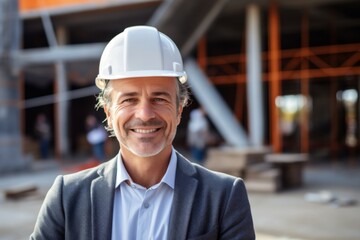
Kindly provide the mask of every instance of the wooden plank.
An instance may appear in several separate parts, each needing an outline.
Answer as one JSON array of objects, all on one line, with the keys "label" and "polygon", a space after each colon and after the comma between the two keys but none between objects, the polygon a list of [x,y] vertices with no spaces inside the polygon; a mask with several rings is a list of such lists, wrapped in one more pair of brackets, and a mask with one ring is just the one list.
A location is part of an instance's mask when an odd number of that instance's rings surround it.
[{"label": "wooden plank", "polygon": [[32,185],[24,185],[26,186],[22,186],[14,187],[10,188],[4,191],[5,197],[5,198],[10,199],[17,199],[22,198],[29,195],[36,193],[38,189],[36,186]]}]

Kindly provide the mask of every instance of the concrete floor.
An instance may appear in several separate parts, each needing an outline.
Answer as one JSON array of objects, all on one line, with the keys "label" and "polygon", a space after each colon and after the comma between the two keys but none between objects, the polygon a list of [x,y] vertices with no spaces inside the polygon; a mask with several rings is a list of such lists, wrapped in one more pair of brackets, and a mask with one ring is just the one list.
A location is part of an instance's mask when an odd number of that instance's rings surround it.
[{"label": "concrete floor", "polygon": [[[329,240],[360,240],[360,167],[334,166],[325,165],[307,166],[304,173],[304,186],[298,189],[283,191],[275,194],[255,193],[250,192],[249,197],[252,209],[254,222],[258,240],[272,240],[276,239],[285,240],[295,239],[310,240],[324,239]],[[59,165],[52,161],[44,163],[36,164],[33,171],[0,177],[0,188],[1,192],[11,187],[35,184],[40,189],[37,193],[18,200],[7,200],[2,193],[0,197],[0,240],[12,240],[27,239],[33,229],[35,220],[45,194],[56,176],[62,172]],[[356,200],[357,204],[350,206],[338,207],[330,203],[323,204],[305,201],[305,195],[310,192],[317,193],[322,190],[326,190],[342,199],[349,198]]]},{"label": "concrete floor", "polygon": [[35,171],[27,173],[18,173],[13,175],[9,175],[4,177],[0,177],[0,191],[3,193],[7,189],[34,185],[38,187],[38,191],[36,193],[20,199],[14,200],[6,199],[4,193],[0,197],[0,240],[15,240],[28,239],[33,229],[38,212],[46,193],[56,176],[61,173],[60,168],[55,166],[51,168],[41,171]]},{"label": "concrete floor", "polygon": [[[336,240],[360,240],[360,166],[352,167],[337,165],[319,165],[317,166],[306,166],[304,174],[304,186],[298,189],[283,191],[276,194],[271,194],[249,193],[250,203],[251,201],[254,222],[257,232],[277,236],[275,239],[304,239],[313,240],[317,239]],[[318,194],[321,191],[325,191],[339,200],[352,200],[356,202],[351,205],[345,206],[340,206],[334,202],[321,203],[309,202],[304,197],[310,193]]]}]

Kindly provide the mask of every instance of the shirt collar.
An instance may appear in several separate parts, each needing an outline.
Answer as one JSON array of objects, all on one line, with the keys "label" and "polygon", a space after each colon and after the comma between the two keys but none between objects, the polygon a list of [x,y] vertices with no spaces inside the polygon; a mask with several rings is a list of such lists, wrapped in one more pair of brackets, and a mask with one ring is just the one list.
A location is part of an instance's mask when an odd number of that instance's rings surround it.
[{"label": "shirt collar", "polygon": [[[177,157],[174,148],[172,148],[172,151],[169,164],[165,174],[160,182],[161,183],[165,183],[174,190],[175,184],[175,180],[177,161]],[[122,183],[128,180],[132,182],[131,178],[128,173],[123,163],[122,158],[120,153],[119,152],[117,159],[117,169],[118,169],[116,177],[116,183],[115,188],[116,188]]]}]

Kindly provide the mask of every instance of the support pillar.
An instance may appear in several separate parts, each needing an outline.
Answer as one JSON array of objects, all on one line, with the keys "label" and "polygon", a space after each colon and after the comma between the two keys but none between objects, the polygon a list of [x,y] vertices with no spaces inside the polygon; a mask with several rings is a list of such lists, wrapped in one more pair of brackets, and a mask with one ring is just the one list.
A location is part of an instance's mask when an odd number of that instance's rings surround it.
[{"label": "support pillar", "polygon": [[301,84],[300,82],[301,93],[306,99],[305,105],[301,112],[300,137],[300,151],[303,153],[308,153],[309,151],[309,100],[310,95],[309,84],[309,60],[304,56],[308,55],[306,54],[309,50],[308,48],[309,40],[308,17],[307,12],[305,12],[302,21],[302,30],[301,34],[302,38],[301,40],[302,44],[302,60],[301,69],[302,67],[301,74]]},{"label": "support pillar", "polygon": [[15,73],[14,66],[10,60],[11,53],[19,50],[20,43],[21,25],[18,12],[18,1],[8,0],[0,0],[0,83],[0,174],[24,169],[31,163],[25,159],[22,153],[21,125],[20,120],[20,91],[18,74]]},{"label": "support pillar", "polygon": [[55,65],[55,70],[56,74],[55,79],[55,94],[57,97],[55,105],[55,154],[57,158],[61,158],[69,153],[68,138],[68,106],[67,95],[68,87],[66,75],[66,70],[64,62],[57,62]]},{"label": "support pillar", "polygon": [[251,145],[255,147],[261,147],[264,142],[264,125],[262,80],[262,69],[261,46],[260,14],[260,7],[254,4],[250,4],[246,10],[246,53],[247,63],[246,67],[247,71],[246,75],[247,77],[247,94],[248,112],[249,140]]},{"label": "support pillar", "polygon": [[[245,120],[243,118],[244,114],[247,110],[246,99],[245,100],[246,95],[245,91],[246,83],[245,83],[240,80],[241,76],[241,74],[245,74],[246,72],[246,65],[245,61],[242,61],[242,53],[245,53],[245,44],[246,46],[245,40],[244,33],[242,36],[240,49],[241,49],[239,56],[239,73],[237,77],[235,102],[234,111],[234,112],[237,118],[240,122]],[[247,127],[247,122],[243,122],[243,126]]]},{"label": "support pillar", "polygon": [[[55,157],[59,159],[69,154],[68,121],[68,86],[66,72],[66,66],[64,61],[57,61],[55,64],[55,75],[54,90],[56,98],[54,111],[55,119]],[[67,42],[67,33],[65,27],[58,27],[55,32],[49,15],[46,11],[41,12],[41,17],[47,40],[49,44],[50,48],[55,48],[61,45],[65,45]]]},{"label": "support pillar", "polygon": [[338,101],[336,97],[336,96],[338,89],[338,84],[337,80],[333,77],[330,81],[330,103],[332,107],[330,107],[331,115],[331,123],[330,144],[330,148],[331,156],[334,162],[337,161],[338,145],[338,140],[337,142],[338,134],[338,125],[339,123],[338,118],[339,120]]},{"label": "support pillar", "polygon": [[[61,61],[55,63],[55,94],[57,97],[55,107],[55,154],[57,158],[61,158],[69,154],[69,148],[68,125],[68,104],[69,106],[68,97],[68,83],[65,63]],[[62,45],[66,44],[67,39],[67,35],[65,27],[59,27],[56,32],[57,36],[58,44]]]},{"label": "support pillar", "polygon": [[269,88],[270,92],[269,96],[270,122],[270,139],[274,152],[282,152],[282,138],[280,130],[280,114],[278,109],[275,104],[276,97],[281,95],[281,91],[280,60],[280,32],[279,28],[280,26],[279,19],[277,2],[274,0],[270,2],[269,15],[269,30],[268,28],[269,36]]},{"label": "support pillar", "polygon": [[197,54],[198,56],[197,61],[198,59],[198,64],[201,68],[202,70],[206,72],[207,62],[207,42],[206,37],[202,36],[204,37],[200,38],[197,49]]},{"label": "support pillar", "polygon": [[[330,107],[331,116],[331,120],[330,149],[332,161],[334,164],[338,161],[337,157],[339,146],[338,140],[339,130],[339,111],[338,101],[336,96],[338,89],[338,79],[335,77],[331,77],[330,80],[330,103],[332,107]],[[332,25],[331,38],[331,43],[332,47],[331,48],[336,45],[336,35],[337,37],[336,25]],[[337,66],[337,55],[333,53],[330,57],[331,65],[333,66]]]}]

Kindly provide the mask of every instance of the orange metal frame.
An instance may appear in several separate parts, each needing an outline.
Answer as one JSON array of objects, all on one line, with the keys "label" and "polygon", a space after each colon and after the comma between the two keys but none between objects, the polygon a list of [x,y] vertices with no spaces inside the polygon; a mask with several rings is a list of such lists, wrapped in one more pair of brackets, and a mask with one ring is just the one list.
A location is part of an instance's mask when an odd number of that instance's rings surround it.
[{"label": "orange metal frame", "polygon": [[[276,108],[274,104],[274,99],[281,94],[281,86],[280,81],[300,80],[301,86],[301,93],[305,96],[309,96],[309,85],[311,79],[322,78],[332,80],[336,77],[356,75],[360,75],[360,44],[349,44],[345,45],[334,45],[315,47],[309,47],[305,46],[299,49],[279,50],[279,60],[282,66],[281,70],[277,64],[273,62],[276,57],[270,56],[277,53],[266,52],[262,54],[263,62],[269,63],[269,71],[262,74],[263,81],[269,81],[270,111],[271,114],[270,119],[270,140],[275,152],[281,152],[282,147],[281,136],[279,129],[279,116]],[[213,69],[207,72],[210,79],[215,85],[236,84],[240,93],[244,94],[244,87],[239,87],[246,82],[245,63],[246,55],[244,54],[222,56],[210,57],[204,59],[204,54],[198,56],[203,69]],[[302,116],[301,137],[301,143],[300,148],[301,152],[309,152],[309,131],[308,126],[309,117],[307,112]],[[237,106],[235,111],[237,117],[242,116],[241,111]],[[342,59],[336,63],[333,59]],[[234,105],[239,106],[240,102]],[[332,139],[336,139],[333,135]]]},{"label": "orange metal frame", "polygon": [[20,0],[19,3],[20,11],[26,11],[40,9],[45,8],[49,8],[62,6],[78,4],[91,3],[99,3],[108,1],[110,0]]},{"label": "orange metal frame", "polygon": [[270,34],[269,45],[269,53],[268,55],[270,60],[268,64],[269,68],[269,97],[270,119],[270,138],[272,147],[274,152],[281,152],[282,148],[282,140],[280,132],[280,113],[278,109],[275,104],[276,97],[281,95],[281,86],[280,82],[281,78],[281,63],[280,56],[281,58],[280,29],[279,18],[277,2],[273,0],[270,5],[269,12],[269,23],[268,30]]},{"label": "orange metal frame", "polygon": [[[342,77],[341,76],[357,75],[360,74],[360,44],[347,44],[345,45],[332,45],[316,47],[309,47],[296,49],[282,50],[280,52],[280,59],[284,67],[278,71],[282,74],[279,75],[280,80],[300,80],[303,71],[308,71],[308,75],[310,79],[319,78]],[[214,84],[218,85],[242,83],[246,83],[246,74],[244,71],[240,71],[236,66],[245,64],[246,55],[242,53],[237,55],[232,55],[207,57],[206,60],[202,59],[197,59],[207,64],[202,69],[208,69],[212,68],[217,69],[208,72],[210,78]],[[341,63],[336,65],[329,59],[333,56],[346,58]],[[271,60],[267,57],[271,52],[266,52],[262,54],[263,63]],[[270,81],[270,72],[265,72],[262,75],[264,81]],[[302,68],[302,63],[307,63],[308,67],[306,68]]]},{"label": "orange metal frame", "polygon": [[[282,50],[278,48],[279,40],[275,40],[270,47],[270,51],[262,53],[263,65],[268,66],[268,72],[264,72],[262,75],[263,80],[269,82],[270,122],[270,138],[271,144],[275,152],[281,152],[282,148],[282,140],[279,128],[279,119],[278,110],[275,106],[275,97],[281,95],[281,81],[299,80],[301,84],[301,93],[305,96],[309,96],[309,86],[311,79],[322,78],[332,80],[336,77],[356,75],[360,75],[360,44],[333,45],[316,47],[308,47],[308,36],[304,35],[302,41],[302,47],[298,49],[294,49]],[[198,62],[207,73],[214,85],[236,84],[240,94],[244,95],[244,85],[246,82],[245,63],[246,55],[242,53],[240,54],[211,57],[207,57],[205,49],[206,43],[204,39],[199,43],[199,49],[202,44],[202,51],[198,50]],[[309,113],[305,111],[304,115],[302,115],[301,136],[301,141],[300,148],[301,152],[309,152]],[[238,106],[242,105],[241,99],[240,102],[235,104],[236,108],[234,111],[241,120],[242,113]],[[306,22],[304,19],[303,26],[303,31],[306,32]],[[272,32],[276,32],[273,27],[269,26]],[[330,134],[336,135],[336,129]],[[331,136],[332,141],[337,137]],[[236,99],[239,101],[240,95]],[[335,124],[337,121],[332,120]],[[271,25],[276,23],[270,23]]]}]

